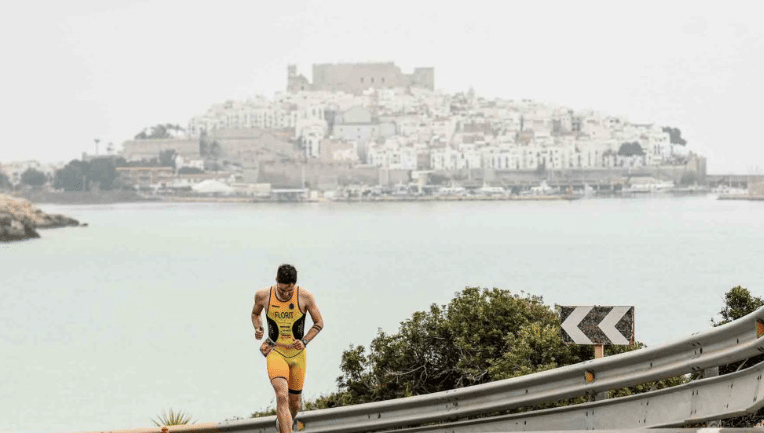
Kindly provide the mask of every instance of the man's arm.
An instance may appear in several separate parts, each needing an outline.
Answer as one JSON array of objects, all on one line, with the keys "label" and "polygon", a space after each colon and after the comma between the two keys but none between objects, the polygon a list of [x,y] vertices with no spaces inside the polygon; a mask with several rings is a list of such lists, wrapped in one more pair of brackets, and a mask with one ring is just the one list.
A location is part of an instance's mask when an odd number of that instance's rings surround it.
[{"label": "man's arm", "polygon": [[307,312],[309,313],[314,324],[307,332],[304,336],[303,341],[299,340],[295,342],[295,348],[300,349],[305,348],[305,342],[310,343],[308,342],[312,341],[323,328],[324,322],[319,309],[315,301],[313,294],[309,292],[301,292],[305,294]]},{"label": "man's arm", "polygon": [[[261,318],[260,316],[268,300],[269,291],[265,290],[259,290],[256,294],[251,316],[252,323],[255,330],[255,337],[258,341],[263,337],[264,333]],[[273,347],[266,341],[261,345],[260,350],[263,355],[267,357]]]},{"label": "man's arm", "polygon": [[251,315],[252,324],[255,329],[255,336],[258,340],[262,338],[264,334],[264,330],[262,326],[262,322],[260,316],[264,308],[265,293],[260,289],[256,294],[254,303]]}]

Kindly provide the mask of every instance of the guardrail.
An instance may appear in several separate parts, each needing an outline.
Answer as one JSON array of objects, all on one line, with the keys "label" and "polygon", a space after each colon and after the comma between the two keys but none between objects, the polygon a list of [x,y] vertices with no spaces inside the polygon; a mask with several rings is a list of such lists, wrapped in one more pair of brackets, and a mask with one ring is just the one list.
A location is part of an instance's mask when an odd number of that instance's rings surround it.
[{"label": "guardrail", "polygon": [[[701,332],[672,343],[625,353],[533,374],[479,385],[425,395],[351,406],[302,412],[297,418],[305,423],[304,433],[347,433],[391,430],[422,433],[437,432],[462,433],[483,431],[616,429],[679,426],[691,423],[734,416],[756,410],[764,404],[763,363],[731,374],[694,381],[684,385],[627,397],[517,414],[488,417],[489,414],[632,386],[741,361],[764,352],[764,306],[749,315],[728,324]],[[171,427],[171,432],[225,432],[274,433],[275,416],[254,419],[222,422],[211,428]]]}]

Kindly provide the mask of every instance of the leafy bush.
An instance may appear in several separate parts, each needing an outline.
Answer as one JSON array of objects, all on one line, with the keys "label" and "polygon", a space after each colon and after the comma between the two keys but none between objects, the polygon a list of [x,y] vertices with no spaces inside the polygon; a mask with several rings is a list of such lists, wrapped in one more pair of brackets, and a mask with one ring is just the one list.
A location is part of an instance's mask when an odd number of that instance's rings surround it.
[{"label": "leafy bush", "polygon": [[21,174],[21,182],[22,184],[36,187],[40,187],[44,185],[48,182],[48,178],[46,174],[40,171],[33,168],[29,168]]}]

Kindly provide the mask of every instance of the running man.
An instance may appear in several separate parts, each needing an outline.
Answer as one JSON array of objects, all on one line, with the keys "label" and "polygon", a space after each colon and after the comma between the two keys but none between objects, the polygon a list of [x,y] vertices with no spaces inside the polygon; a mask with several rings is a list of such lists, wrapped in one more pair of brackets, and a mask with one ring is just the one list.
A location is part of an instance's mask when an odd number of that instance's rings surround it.
[{"label": "running man", "polygon": [[[276,395],[277,407],[277,424],[280,433],[291,433],[294,420],[300,408],[300,401],[306,370],[306,347],[323,328],[323,320],[312,293],[297,285],[297,272],[294,266],[287,264],[278,267],[276,278],[277,285],[257,291],[251,316],[256,339],[260,340],[265,334],[260,315],[265,309],[268,328],[268,337],[259,350],[266,358],[268,374]],[[314,326],[304,332],[306,312],[310,314]]]}]

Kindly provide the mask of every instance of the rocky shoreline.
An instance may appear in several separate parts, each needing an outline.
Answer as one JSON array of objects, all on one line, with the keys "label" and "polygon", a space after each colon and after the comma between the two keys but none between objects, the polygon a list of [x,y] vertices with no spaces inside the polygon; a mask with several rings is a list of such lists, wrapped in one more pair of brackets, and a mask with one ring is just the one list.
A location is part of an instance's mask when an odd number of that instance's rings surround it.
[{"label": "rocky shoreline", "polygon": [[80,222],[72,218],[56,214],[47,214],[34,206],[27,200],[6,195],[0,194],[0,242],[6,242],[36,238],[40,237],[38,229],[54,228],[72,226],[81,226]]}]

